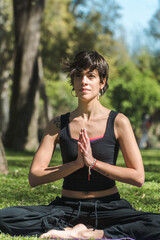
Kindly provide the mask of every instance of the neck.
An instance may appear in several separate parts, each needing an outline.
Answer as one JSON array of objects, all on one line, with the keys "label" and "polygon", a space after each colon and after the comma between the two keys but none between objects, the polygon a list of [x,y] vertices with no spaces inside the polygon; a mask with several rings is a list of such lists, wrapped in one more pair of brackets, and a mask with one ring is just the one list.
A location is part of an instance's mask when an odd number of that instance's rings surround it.
[{"label": "neck", "polygon": [[79,101],[78,104],[77,113],[80,115],[86,120],[90,119],[93,116],[95,116],[101,112],[104,108],[98,100],[93,101],[87,102],[83,101]]}]

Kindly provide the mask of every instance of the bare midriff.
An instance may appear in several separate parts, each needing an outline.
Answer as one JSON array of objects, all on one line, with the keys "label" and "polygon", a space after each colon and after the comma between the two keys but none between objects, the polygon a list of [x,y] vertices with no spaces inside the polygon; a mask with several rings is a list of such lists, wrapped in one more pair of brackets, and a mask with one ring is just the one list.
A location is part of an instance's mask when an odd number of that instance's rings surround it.
[{"label": "bare midriff", "polygon": [[62,196],[65,197],[81,199],[90,198],[96,198],[103,197],[107,196],[112,195],[118,192],[118,190],[116,186],[113,187],[109,189],[98,191],[77,191],[62,189]]}]

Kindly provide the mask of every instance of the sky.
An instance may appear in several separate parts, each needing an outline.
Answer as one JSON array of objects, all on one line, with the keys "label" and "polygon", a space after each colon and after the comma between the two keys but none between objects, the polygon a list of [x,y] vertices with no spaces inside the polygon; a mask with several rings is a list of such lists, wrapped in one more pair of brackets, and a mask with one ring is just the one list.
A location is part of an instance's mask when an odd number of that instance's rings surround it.
[{"label": "sky", "polygon": [[138,34],[140,35],[143,31],[143,29],[146,29],[150,20],[160,5],[160,0],[116,0],[116,1],[121,7],[120,14],[121,12],[121,18],[119,21],[119,23],[123,25],[124,28],[126,33],[127,42],[131,45],[133,41],[134,38],[135,40],[135,35]]}]

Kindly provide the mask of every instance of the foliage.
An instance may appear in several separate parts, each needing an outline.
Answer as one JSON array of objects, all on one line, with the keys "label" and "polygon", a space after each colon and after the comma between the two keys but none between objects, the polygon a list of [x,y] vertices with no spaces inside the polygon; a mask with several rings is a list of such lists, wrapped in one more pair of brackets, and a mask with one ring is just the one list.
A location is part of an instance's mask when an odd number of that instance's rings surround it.
[{"label": "foliage", "polygon": [[155,13],[150,21],[150,34],[158,40],[159,38],[160,40],[160,30],[159,26],[160,22],[160,7]]},{"label": "foliage", "polygon": [[[95,49],[108,58],[113,70],[112,76],[116,71],[114,64],[116,56],[114,45],[115,45],[114,34],[116,22],[119,17],[118,13],[119,7],[111,0],[105,0],[105,5],[103,1],[87,1],[89,2],[81,1],[70,1],[72,0],[55,2],[49,0],[46,5],[46,7],[42,25],[41,38],[41,47],[40,47],[44,65],[44,75],[46,86],[47,94],[49,98],[49,101],[53,109],[53,116],[63,112],[70,111],[75,107],[77,102],[75,98],[71,97],[70,90],[72,89],[63,81],[64,77],[62,74],[61,63],[62,58],[70,57],[72,58],[74,54],[82,50],[91,50]],[[103,98],[102,101],[107,106],[108,99]]]},{"label": "foliage", "polygon": [[155,52],[151,63],[151,68],[154,73],[155,77],[155,78],[160,84],[160,67],[159,69],[160,63],[160,51],[156,51],[158,52]]},{"label": "foliage", "polygon": [[[120,17],[119,11],[120,7],[116,1],[112,0],[90,0],[86,1],[82,0],[65,0],[57,1],[47,0],[42,23],[41,33],[40,52],[43,59],[44,77],[48,101],[52,108],[52,115],[57,115],[71,110],[76,107],[77,99],[71,96],[71,88],[63,75],[60,62],[63,58],[72,57],[78,52],[82,50],[96,50],[104,56],[110,65],[110,69],[109,88],[106,94],[101,99],[102,104],[107,107],[120,111],[127,115],[130,119],[134,128],[139,129],[141,122],[141,118],[144,113],[153,114],[160,106],[160,88],[159,84],[160,80],[160,70],[159,66],[160,62],[160,51],[150,51],[150,46],[135,53],[134,57],[130,57],[127,49],[125,45],[125,39],[116,39],[115,34],[116,30],[119,26],[118,21]],[[0,36],[1,50],[4,45],[3,57],[8,61],[12,60],[14,38],[13,31],[13,10],[9,0],[3,1],[3,11],[0,11],[2,22],[0,22]],[[159,41],[159,9],[157,9],[148,26],[148,30],[147,34],[153,37],[154,43]],[[4,64],[5,71],[9,67]],[[40,113],[40,119],[44,115]]]},{"label": "foliage", "polygon": [[103,50],[103,54],[108,53],[113,53],[113,37],[115,29],[116,21],[119,16],[118,13],[118,6],[111,0],[99,1],[87,1],[89,2],[81,1],[73,1],[69,0],[65,1],[54,1],[48,0],[46,4],[45,12],[42,24],[41,39],[41,51],[43,58],[44,65],[44,69],[53,73],[58,73],[61,71],[60,64],[61,59],[66,57],[76,55],[74,54],[82,50],[91,50],[95,49],[102,52]]},{"label": "foliage", "polygon": [[[110,86],[105,96],[101,98],[101,102],[106,106],[124,113],[129,117],[134,127],[138,131],[141,124],[141,120],[144,113],[149,113],[150,115],[159,108],[160,88],[156,81],[156,77],[153,71],[153,58],[148,51],[144,51],[143,48],[132,60],[129,55],[123,40],[119,39],[115,40],[114,35],[116,27],[118,26],[117,21],[120,16],[119,13],[119,7],[116,2],[111,0],[101,1],[68,1],[64,2],[62,1],[54,3],[49,0],[46,7],[46,11],[44,17],[42,35],[42,43],[41,48],[44,61],[44,69],[45,81],[47,85],[47,91],[53,111],[53,115],[57,115],[62,112],[71,111],[76,105],[76,101],[71,97],[69,88],[65,82],[61,80],[62,78],[60,63],[60,59],[67,56],[72,56],[77,52],[84,49],[91,50],[95,49],[105,57],[109,63],[110,67],[110,77],[109,84]],[[56,20],[57,19],[59,23],[59,27],[57,27]],[[55,13],[55,9],[59,8],[59,11]]]},{"label": "foliage", "polygon": [[[0,208],[16,205],[30,205],[47,204],[54,200],[56,196],[60,196],[61,192],[62,180],[36,187],[37,188],[30,188],[28,182],[28,172],[34,152],[15,152],[7,150],[7,157],[9,165],[9,175],[0,175],[0,190],[1,188],[0,197],[1,200],[0,204]],[[159,193],[160,189],[160,177],[159,173],[160,165],[160,150],[143,150],[142,153],[146,175],[146,181],[143,187],[139,188],[129,185],[118,182],[117,183],[118,188],[122,198],[124,198],[132,204],[135,209],[145,211],[160,213],[159,203],[160,199]],[[9,240],[13,239],[17,240],[28,239],[34,240],[38,238],[34,237],[12,237],[2,234],[1,233],[0,239],[4,239]],[[61,163],[61,158],[59,150],[57,149],[52,160],[51,164],[57,165]],[[124,161],[120,152],[118,160],[117,165],[124,166]]]},{"label": "foliage", "polygon": [[83,2],[83,4],[79,4],[74,12],[75,18],[76,16],[77,26],[77,32],[76,30],[77,36],[75,34],[75,40],[77,47],[75,45],[75,52],[86,49],[91,50],[95,49],[100,52],[103,52],[103,55],[107,54],[111,56],[111,52],[113,55],[114,43],[114,36],[115,30],[117,26],[117,21],[119,18],[119,7],[116,2],[112,0],[98,1],[93,0],[95,1],[88,0],[90,1]]},{"label": "foliage", "polygon": [[160,8],[158,8],[155,12],[155,13],[151,19],[149,23],[148,29],[146,30],[147,34],[147,38],[148,37],[150,41],[149,44],[149,48],[153,57],[153,58],[151,66],[152,69],[155,74],[156,79],[160,82],[160,67],[159,69],[160,63],[160,29]]},{"label": "foliage", "polygon": [[57,1],[47,0],[44,15],[42,23],[41,36],[41,46],[40,46],[42,57],[43,57],[44,69],[46,69],[52,73],[59,73],[60,71],[60,63],[63,56],[64,59],[67,55],[72,53],[72,43],[70,35],[73,30],[75,26],[75,20],[73,16],[70,12],[69,10],[69,6],[71,2],[71,0],[63,1]]},{"label": "foliage", "polygon": [[139,128],[143,114],[148,113],[152,114],[154,111],[160,107],[160,87],[157,82],[154,78],[153,73],[147,70],[143,72],[139,71],[133,62],[128,62],[119,66],[118,69],[119,76],[112,81],[110,85],[110,91],[108,91],[109,96],[112,106],[119,111],[125,114],[129,117],[131,121],[134,125],[134,128]]},{"label": "foliage", "polygon": [[[53,116],[63,114],[68,111],[71,111],[76,108],[77,104],[77,98],[72,96],[71,93],[72,88],[66,80],[65,78],[65,80],[57,81],[51,80],[53,81],[46,81],[46,90],[48,94],[50,105],[52,106],[53,112]],[[73,94],[75,94],[74,91]]]}]

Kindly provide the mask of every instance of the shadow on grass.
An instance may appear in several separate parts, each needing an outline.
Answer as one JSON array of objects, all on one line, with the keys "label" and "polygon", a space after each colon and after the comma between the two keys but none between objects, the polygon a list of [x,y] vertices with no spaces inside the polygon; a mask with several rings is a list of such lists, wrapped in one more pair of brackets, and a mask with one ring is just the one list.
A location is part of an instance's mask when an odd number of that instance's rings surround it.
[{"label": "shadow on grass", "polygon": [[5,149],[7,157],[8,156],[31,156],[32,157],[35,153],[35,151],[18,151],[10,149]]},{"label": "shadow on grass", "polygon": [[[10,167],[26,167],[30,166],[33,158],[35,154],[35,152],[21,151],[15,151],[7,149],[6,152],[6,154],[9,168]],[[61,156],[59,148],[58,150],[57,148],[54,154],[54,165],[59,165],[61,162]],[[53,159],[52,159],[50,164],[53,165]]]},{"label": "shadow on grass", "polygon": [[41,205],[48,203],[48,204],[53,201],[56,197],[61,195],[61,188],[57,186],[57,187],[53,189],[51,185],[52,184],[50,184],[43,186],[39,186],[35,188],[34,189],[30,188],[28,183],[26,183],[24,187],[22,183],[21,186],[18,186],[13,184],[11,188],[4,189],[6,190],[0,193],[2,202],[7,202],[12,206],[17,204],[20,205],[26,205],[43,204]]},{"label": "shadow on grass", "polygon": [[[152,172],[159,173],[160,171],[160,160],[158,164],[157,160],[155,163],[154,161],[151,163],[144,161],[144,167],[146,172]],[[124,163],[120,163],[120,161],[117,165],[121,167],[125,167],[125,164]]]},{"label": "shadow on grass", "polygon": [[146,162],[147,162],[150,161],[148,162],[153,161],[160,161],[160,156],[156,155],[157,156],[149,155],[147,156],[143,156],[145,157],[142,156],[144,160]]},{"label": "shadow on grass", "polygon": [[[160,182],[160,177],[158,174],[160,171],[160,150],[154,150],[148,149],[150,150],[143,150],[141,151],[144,165],[145,171],[147,174],[146,182],[147,181],[151,181],[153,180],[157,182]],[[6,155],[7,155],[9,169],[11,174],[12,174],[12,170],[14,172],[16,168],[24,168],[28,171],[32,161],[35,152],[21,151],[15,151],[7,149],[6,151]],[[50,165],[57,165],[61,164],[61,157],[60,150],[58,149],[56,149],[53,159],[54,159],[54,163],[52,159]],[[118,166],[124,167],[125,165],[122,155],[122,153],[120,152],[117,163]]]},{"label": "shadow on grass", "polygon": [[9,167],[20,167],[21,168],[26,167],[30,167],[31,161],[32,160],[28,161],[30,160],[20,160],[22,161],[18,160],[8,160],[8,163]]},{"label": "shadow on grass", "polygon": [[160,164],[147,164],[149,165],[144,164],[145,171],[148,172],[156,172],[160,173]]}]

